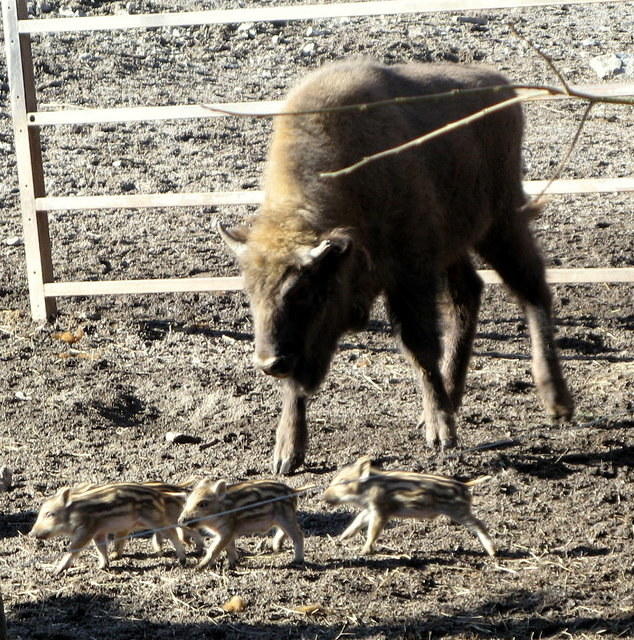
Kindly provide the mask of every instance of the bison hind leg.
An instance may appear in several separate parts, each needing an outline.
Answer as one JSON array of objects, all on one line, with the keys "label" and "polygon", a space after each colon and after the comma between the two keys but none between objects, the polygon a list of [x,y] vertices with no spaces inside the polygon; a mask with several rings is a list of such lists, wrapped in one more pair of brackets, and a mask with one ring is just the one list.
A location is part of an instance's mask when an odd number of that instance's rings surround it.
[{"label": "bison hind leg", "polygon": [[547,285],[543,260],[528,227],[528,221],[516,215],[494,226],[477,249],[499,274],[505,283],[517,297],[527,318],[532,350],[532,369],[535,382],[543,404],[551,416],[556,419],[571,419],[574,409],[574,403],[562,373],[554,337],[550,290]]},{"label": "bison hind leg", "polygon": [[461,404],[469,361],[471,357],[473,340],[475,336],[483,284],[469,258],[465,257],[449,267],[447,271],[447,281],[443,307],[444,314],[442,361],[441,369],[446,390],[454,410],[457,411]]}]

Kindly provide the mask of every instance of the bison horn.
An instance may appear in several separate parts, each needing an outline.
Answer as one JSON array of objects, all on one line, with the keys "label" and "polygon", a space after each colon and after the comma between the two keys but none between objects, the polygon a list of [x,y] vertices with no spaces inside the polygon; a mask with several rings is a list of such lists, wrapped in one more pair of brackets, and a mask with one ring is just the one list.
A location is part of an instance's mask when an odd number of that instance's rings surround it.
[{"label": "bison horn", "polygon": [[215,227],[227,246],[228,246],[237,257],[243,255],[246,250],[246,238],[239,231],[227,229],[217,218],[215,222]]}]

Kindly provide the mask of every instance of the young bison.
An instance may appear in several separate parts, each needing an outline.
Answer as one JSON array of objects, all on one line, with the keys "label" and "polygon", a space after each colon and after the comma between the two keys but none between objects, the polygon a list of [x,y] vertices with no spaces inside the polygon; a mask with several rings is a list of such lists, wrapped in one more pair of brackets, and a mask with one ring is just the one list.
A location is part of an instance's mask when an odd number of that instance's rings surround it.
[{"label": "young bison", "polygon": [[[555,418],[570,418],[574,405],[561,372],[553,336],[550,293],[545,279],[543,262],[527,225],[536,208],[528,204],[521,183],[522,110],[515,104],[402,153],[370,163],[348,175],[332,178],[320,175],[350,165],[361,158],[395,146],[515,95],[512,89],[471,93],[435,100],[378,106],[362,111],[323,111],[338,106],[490,86],[509,85],[505,78],[492,70],[452,65],[411,64],[388,67],[371,61],[339,61],[309,75],[289,94],[284,110],[323,112],[276,117],[265,177],[263,206],[250,228],[218,229],[239,260],[254,319],[255,364],[266,373],[282,379],[283,405],[276,436],[273,466],[275,473],[289,473],[303,462],[307,444],[306,399],[323,381],[340,336],[346,331],[364,328],[374,299],[384,293],[394,329],[422,384],[427,444],[447,447],[456,444],[455,414],[460,404],[476,325],[482,285],[468,254],[472,249],[489,262],[516,295],[527,316],[532,343],[534,379],[546,409]],[[442,345],[439,330],[441,310],[445,324]]]}]

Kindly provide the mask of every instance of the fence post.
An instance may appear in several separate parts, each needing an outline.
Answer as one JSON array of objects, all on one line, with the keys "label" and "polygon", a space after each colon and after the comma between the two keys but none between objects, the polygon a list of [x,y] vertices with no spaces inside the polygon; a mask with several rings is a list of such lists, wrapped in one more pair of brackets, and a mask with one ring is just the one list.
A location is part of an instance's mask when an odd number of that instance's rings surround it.
[{"label": "fence post", "polygon": [[18,20],[28,19],[27,0],[2,0],[8,75],[9,79],[21,208],[23,226],[26,263],[32,318],[38,321],[45,320],[57,314],[55,298],[46,298],[44,294],[44,283],[53,281],[53,273],[47,211],[36,211],[35,198],[46,196],[45,192],[39,127],[29,127],[26,114],[37,110],[30,34],[19,34]]},{"label": "fence post", "polygon": [[3,601],[1,591],[0,594],[0,640],[7,640],[6,617],[5,617]]}]

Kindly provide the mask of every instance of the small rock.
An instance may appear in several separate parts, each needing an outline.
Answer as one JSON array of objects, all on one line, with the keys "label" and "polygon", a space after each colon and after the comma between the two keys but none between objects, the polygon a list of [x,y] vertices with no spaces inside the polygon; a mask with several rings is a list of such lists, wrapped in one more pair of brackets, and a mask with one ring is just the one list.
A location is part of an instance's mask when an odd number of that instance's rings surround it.
[{"label": "small rock", "polygon": [[627,75],[634,75],[634,55],[628,54],[613,54],[607,54],[593,58],[589,62],[590,66],[595,72],[600,79],[607,79],[619,74],[623,73]]},{"label": "small rock", "polygon": [[85,12],[81,10],[76,11],[69,7],[61,7],[59,10],[59,17],[81,17],[85,16]]},{"label": "small rock", "polygon": [[175,444],[199,444],[202,440],[200,437],[178,432],[168,432],[164,435],[167,442]]},{"label": "small rock", "polygon": [[315,44],[311,42],[312,43],[308,43],[302,47],[300,51],[301,55],[306,56],[311,56],[315,54],[316,45]]},{"label": "small rock", "polygon": [[241,596],[234,596],[222,605],[222,610],[228,613],[235,613],[244,611],[246,607],[246,604],[244,600]]},{"label": "small rock", "polygon": [[329,34],[329,31],[315,28],[316,27],[310,26],[306,29],[305,33],[305,37],[321,37]]},{"label": "small rock", "polygon": [[21,391],[17,391],[14,395],[15,398],[21,401],[27,401],[31,400],[31,396],[28,395]]},{"label": "small rock", "polygon": [[488,18],[481,16],[458,16],[454,19],[459,23],[464,24],[472,24],[476,25],[483,26],[488,24]]},{"label": "small rock", "polygon": [[634,77],[634,54],[618,54],[623,63],[623,68],[622,70],[624,74],[629,77]]},{"label": "small rock", "polygon": [[12,472],[7,466],[2,466],[0,469],[0,492],[8,491],[12,485]]},{"label": "small rock", "polygon": [[243,23],[238,27],[237,31],[240,36],[244,38],[248,38],[252,39],[256,37],[257,31],[254,23]]},{"label": "small rock", "polygon": [[7,238],[4,240],[4,244],[8,246],[21,246],[25,243],[24,242],[22,238],[18,236],[14,236]]}]

